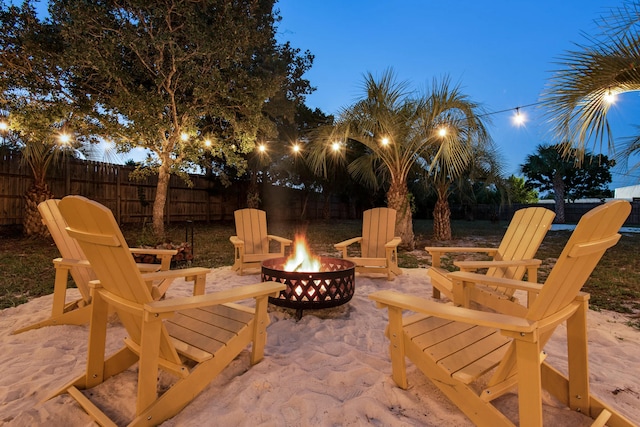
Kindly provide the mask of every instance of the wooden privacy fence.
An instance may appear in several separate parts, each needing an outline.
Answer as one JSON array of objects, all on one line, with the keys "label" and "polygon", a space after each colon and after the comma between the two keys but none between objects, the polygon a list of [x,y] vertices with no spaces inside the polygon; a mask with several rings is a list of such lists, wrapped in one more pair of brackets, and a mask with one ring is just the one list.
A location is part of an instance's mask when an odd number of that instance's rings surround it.
[{"label": "wooden privacy fence", "polygon": [[[120,223],[143,222],[152,218],[152,206],[156,191],[157,177],[152,176],[139,181],[128,179],[135,167],[68,158],[58,165],[52,167],[48,174],[47,181],[55,197],[60,198],[70,194],[78,194],[98,201],[111,209]],[[227,189],[201,175],[190,175],[194,187],[189,187],[182,179],[175,176],[171,177],[165,216],[168,222],[189,220],[202,221],[231,219],[241,197],[237,190]],[[3,152],[0,167],[0,225],[21,224],[24,207],[24,195],[33,182],[30,171],[21,164],[20,154]]]},{"label": "wooden privacy fence", "polygon": [[[99,202],[111,209],[120,224],[151,221],[157,182],[156,175],[139,180],[128,179],[135,167],[69,158],[50,168],[47,178],[47,182],[56,199],[71,194],[79,194]],[[226,188],[220,184],[218,180],[210,179],[203,175],[190,175],[193,186],[189,186],[180,177],[171,176],[165,211],[165,222],[233,220],[233,211],[246,206],[246,183],[238,182]],[[24,195],[33,182],[30,170],[22,164],[20,154],[14,152],[0,153],[0,225],[22,224],[22,215],[24,211]],[[306,195],[301,191],[288,188],[266,186],[261,189],[262,204],[272,220],[299,220],[304,212],[305,219],[322,218],[324,208],[321,196],[316,194]],[[332,218],[356,218],[357,212],[347,204],[333,199],[329,207]]]},{"label": "wooden privacy fence", "polygon": [[[120,224],[150,222],[152,217],[152,206],[156,191],[157,177],[153,176],[138,181],[128,179],[135,167],[69,158],[61,164],[51,167],[47,181],[56,199],[71,194],[79,194],[97,201],[110,208]],[[190,175],[193,186],[189,187],[181,178],[172,175],[165,210],[165,222],[170,223],[192,221],[232,221],[235,209],[246,207],[246,182],[237,182],[226,188],[217,180],[194,174]],[[321,194],[305,192],[301,190],[267,185],[261,188],[261,208],[266,210],[270,221],[288,221],[321,219],[327,209],[331,219],[362,219],[362,211],[374,205],[359,206],[356,202],[332,197],[326,206]],[[21,164],[20,153],[0,151],[0,226],[22,224],[24,208],[24,195],[33,182],[30,170]],[[489,205],[463,206],[451,206],[452,219],[491,220],[509,221],[515,210],[527,206],[514,204],[502,206]],[[567,203],[565,208],[566,222],[576,223],[581,216],[596,205],[592,203]],[[640,225],[640,201],[633,201],[631,214],[626,225]],[[554,204],[540,204],[553,210]],[[431,218],[431,211],[419,216]]]}]

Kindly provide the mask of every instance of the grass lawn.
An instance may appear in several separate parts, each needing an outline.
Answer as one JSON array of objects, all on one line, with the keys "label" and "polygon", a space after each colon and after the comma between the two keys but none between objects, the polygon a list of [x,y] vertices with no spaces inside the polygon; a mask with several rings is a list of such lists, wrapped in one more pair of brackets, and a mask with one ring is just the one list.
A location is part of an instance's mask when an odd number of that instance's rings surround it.
[{"label": "grass lawn", "polygon": [[[53,292],[54,269],[51,260],[60,255],[51,240],[28,239],[7,229],[0,232],[0,309],[22,304],[32,298],[48,294]],[[630,315],[629,323],[640,330],[640,258],[636,255],[640,244],[640,233],[624,234],[619,243],[607,252],[583,289],[591,294],[591,308],[612,310]],[[338,255],[332,244],[360,235],[361,221],[357,220],[319,221],[288,223],[269,223],[269,233],[291,238],[297,233],[305,233],[313,252],[322,255]],[[194,224],[194,255],[193,266],[216,267],[231,265],[233,258],[233,248],[228,238],[235,233],[233,222],[218,222],[207,224]],[[508,224],[503,222],[497,224],[484,221],[453,221],[452,226],[454,238],[447,246],[498,246]],[[445,244],[430,239],[433,222],[426,220],[415,220],[416,251],[399,251],[399,265],[405,268],[417,268],[430,266],[430,260],[423,247]],[[543,261],[538,280],[543,282],[570,235],[569,231],[551,231],[546,236],[536,256]],[[148,233],[139,226],[124,226],[123,232],[130,246],[148,243]],[[168,227],[168,234],[173,242],[184,242],[186,232],[184,224]],[[453,266],[454,257],[443,260],[443,265]],[[470,259],[470,254],[458,254],[455,259]]]}]

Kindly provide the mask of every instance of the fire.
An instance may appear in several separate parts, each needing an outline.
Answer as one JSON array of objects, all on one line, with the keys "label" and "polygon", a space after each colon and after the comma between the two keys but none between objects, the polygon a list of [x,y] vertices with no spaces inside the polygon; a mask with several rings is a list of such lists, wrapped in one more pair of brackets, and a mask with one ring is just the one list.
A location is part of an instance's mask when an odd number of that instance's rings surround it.
[{"label": "fire", "polygon": [[284,267],[284,271],[315,272],[320,272],[321,262],[319,257],[312,255],[308,247],[305,237],[301,235],[296,235],[291,256],[286,261]]}]

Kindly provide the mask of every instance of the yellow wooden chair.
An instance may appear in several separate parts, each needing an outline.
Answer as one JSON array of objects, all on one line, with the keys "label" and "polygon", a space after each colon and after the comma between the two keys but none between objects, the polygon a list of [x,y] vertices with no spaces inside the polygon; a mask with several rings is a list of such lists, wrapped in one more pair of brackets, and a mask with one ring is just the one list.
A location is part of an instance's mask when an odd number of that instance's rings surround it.
[{"label": "yellow wooden chair", "polygon": [[[68,225],[68,233],[77,240],[99,279],[91,282],[92,292],[91,315],[86,372],[56,391],[51,397],[67,392],[101,425],[116,425],[90,399],[92,393],[81,393],[81,389],[90,389],[137,363],[137,396],[135,417],[129,425],[157,425],[176,414],[207,386],[238,354],[251,344],[251,364],[262,360],[266,338],[268,296],[276,296],[286,285],[272,282],[238,287],[209,294],[155,301],[133,259],[111,211],[98,203],[79,196],[67,196],[58,205]],[[105,346],[109,307],[113,307],[128,334],[121,349],[105,359]],[[177,378],[165,392],[158,391],[158,377],[160,369]],[[254,308],[233,302],[252,298],[256,300]]]},{"label": "yellow wooden chair", "polygon": [[[630,203],[616,200],[597,207],[584,215],[565,247],[544,285],[465,272],[451,274],[455,286],[470,288],[477,284],[503,286],[537,293],[537,297],[523,317],[447,305],[391,291],[381,291],[369,295],[382,308],[388,308],[389,323],[387,333],[389,337],[393,378],[397,385],[404,389],[408,386],[405,363],[406,356],[476,425],[494,427],[514,424],[490,402],[517,387],[520,426],[541,426],[543,421],[542,390],[547,390],[566,406],[596,420],[596,425],[629,426],[634,424],[590,392],[587,350],[587,316],[589,295],[579,291],[606,250],[616,244],[620,237],[618,231],[630,212]],[[566,376],[547,362],[543,350],[558,325],[566,321],[568,372]],[[403,309],[415,312],[403,317]]]},{"label": "yellow wooden chair", "polygon": [[[269,234],[268,235],[267,230],[266,211],[249,208],[234,211],[236,231],[236,235],[229,238],[234,247],[234,262],[232,269],[242,275],[245,269],[251,269],[260,268],[262,261],[270,259],[284,256],[286,247],[289,247],[293,242],[289,239]],[[270,252],[270,241],[275,241],[279,243],[279,252]]]},{"label": "yellow wooden chair", "polygon": [[[428,247],[424,249],[432,255],[432,267],[428,269],[427,273],[431,280],[434,298],[440,298],[441,293],[459,305],[453,290],[452,282],[448,271],[441,267],[441,257],[446,253],[486,253],[494,259],[486,261],[458,261],[453,263],[462,271],[474,271],[480,269],[487,269],[485,274],[489,277],[517,279],[522,279],[526,271],[528,281],[537,283],[537,270],[541,263],[541,260],[533,259],[540,245],[551,226],[555,215],[553,211],[540,207],[530,207],[516,211],[498,248],[464,247]],[[514,289],[491,286],[479,286],[473,289],[471,299],[483,305],[498,309],[501,305],[508,304],[513,300]]]},{"label": "yellow wooden chair", "polygon": [[[65,324],[81,325],[89,321],[89,305],[91,301],[89,282],[95,279],[95,275],[81,248],[75,240],[69,236],[66,230],[66,223],[58,208],[59,199],[49,199],[39,204],[38,209],[62,257],[54,259],[55,274],[53,300],[51,316],[47,319],[32,324],[12,332],[16,334],[41,327]],[[205,276],[208,270],[200,268],[179,270],[168,272],[172,256],[176,254],[177,250],[129,248],[131,253],[148,254],[154,255],[161,260],[161,264],[151,264],[137,263],[138,268],[143,272],[152,274],[145,274],[155,300],[163,296],[174,279],[178,277],[192,277],[197,280],[198,289],[196,293],[204,293],[204,286]],[[71,276],[81,295],[79,299],[67,302],[66,294],[69,274]]]},{"label": "yellow wooden chair", "polygon": [[[362,235],[336,244],[333,246],[342,253],[342,257],[356,263],[356,272],[365,273],[378,273],[385,274],[388,280],[393,280],[395,276],[403,273],[398,266],[397,253],[397,247],[401,242],[401,238],[395,236],[396,210],[389,208],[375,208],[363,212],[363,224]],[[360,243],[361,256],[350,256],[348,252],[349,245]]]}]

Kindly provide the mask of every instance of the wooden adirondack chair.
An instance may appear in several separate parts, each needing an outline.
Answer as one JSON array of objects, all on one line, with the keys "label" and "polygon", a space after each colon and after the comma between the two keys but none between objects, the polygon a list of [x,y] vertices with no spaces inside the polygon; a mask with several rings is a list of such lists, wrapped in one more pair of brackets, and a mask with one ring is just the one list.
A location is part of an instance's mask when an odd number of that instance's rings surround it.
[{"label": "wooden adirondack chair", "polygon": [[[342,252],[342,257],[356,263],[356,271],[362,273],[379,273],[386,274],[388,280],[393,280],[395,276],[403,274],[397,263],[397,248],[401,241],[401,237],[395,237],[396,210],[388,208],[375,208],[363,212],[363,224],[362,235],[333,245],[336,249]],[[349,256],[348,247],[356,243],[360,243],[361,257]]]},{"label": "wooden adirondack chair", "polygon": [[[247,345],[252,344],[251,364],[262,360],[266,338],[268,296],[276,296],[286,285],[272,282],[243,286],[210,294],[154,301],[145,280],[137,268],[111,211],[98,203],[79,196],[67,196],[60,202],[59,207],[68,225],[68,234],[77,239],[93,268],[99,281],[91,281],[92,291],[91,316],[86,373],[64,386],[53,395],[68,393],[101,425],[116,425],[90,401],[90,393],[84,394],[79,390],[94,387],[138,362],[138,381],[135,419],[128,425],[157,425],[176,414],[207,386]],[[105,343],[109,307],[113,307],[129,335],[124,341],[122,349],[105,359]],[[160,368],[178,378],[167,390],[159,395],[158,378]],[[255,308],[231,302],[255,298]]]},{"label": "wooden adirondack chair", "polygon": [[[234,262],[232,269],[243,275],[245,269],[256,268],[260,268],[262,261],[270,259],[284,256],[286,247],[289,247],[293,243],[290,239],[268,234],[267,229],[266,212],[261,210],[248,208],[234,211],[236,231],[236,235],[229,238],[234,247]],[[273,240],[279,243],[279,252],[270,252],[269,242]]]},{"label": "wooden adirondack chair", "polygon": [[[91,301],[89,282],[95,279],[95,275],[91,267],[77,241],[69,236],[66,230],[67,225],[58,208],[59,199],[49,199],[39,204],[38,209],[62,257],[54,259],[55,275],[53,300],[51,317],[16,330],[11,333],[16,334],[41,327],[65,324],[80,325],[88,322],[90,313],[89,305]],[[155,300],[162,297],[176,277],[192,277],[197,279],[198,288],[197,293],[204,293],[204,284],[207,269],[183,269],[178,272],[145,275]],[[149,273],[159,271],[168,271],[172,256],[176,254],[176,250],[129,248],[131,253],[149,254],[154,255],[161,260],[161,264],[136,264],[142,272]],[[71,275],[81,295],[78,300],[67,302],[66,295],[69,275]]]},{"label": "wooden adirondack chair", "polygon": [[[520,425],[539,426],[543,423],[542,390],[547,390],[568,407],[596,420],[596,425],[629,426],[634,425],[608,405],[591,394],[589,388],[586,321],[589,295],[579,292],[606,249],[615,245],[621,236],[617,232],[630,212],[630,203],[616,200],[597,207],[584,215],[565,247],[544,285],[465,272],[451,274],[455,286],[468,288],[478,284],[503,286],[537,293],[537,297],[523,317],[447,305],[391,291],[382,291],[369,295],[381,308],[388,307],[389,322],[388,331],[394,382],[403,389],[407,387],[405,356],[409,358],[461,411],[477,425],[494,427],[514,424],[490,402],[517,387]],[[567,321],[568,377],[545,361],[543,349],[558,325]],[[490,376],[487,382],[475,380],[486,374]],[[415,312],[402,318],[403,309]]]},{"label": "wooden adirondack chair", "polygon": [[[526,271],[528,281],[537,283],[537,270],[541,263],[541,260],[533,259],[543,239],[550,228],[555,216],[554,212],[548,209],[540,207],[530,207],[516,211],[498,248],[462,247],[428,247],[424,249],[432,255],[432,266],[427,272],[431,280],[434,298],[440,298],[441,293],[453,301],[457,305],[461,304],[454,294],[452,281],[447,270],[441,267],[441,258],[443,254],[452,252],[486,253],[494,259],[486,261],[458,261],[453,263],[462,271],[474,271],[480,269],[487,269],[485,274],[490,277],[515,279],[519,280],[523,278]],[[491,286],[479,286],[470,291],[474,294],[469,298],[486,306],[500,310],[500,306],[514,301],[514,289]]]}]

